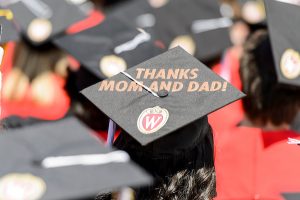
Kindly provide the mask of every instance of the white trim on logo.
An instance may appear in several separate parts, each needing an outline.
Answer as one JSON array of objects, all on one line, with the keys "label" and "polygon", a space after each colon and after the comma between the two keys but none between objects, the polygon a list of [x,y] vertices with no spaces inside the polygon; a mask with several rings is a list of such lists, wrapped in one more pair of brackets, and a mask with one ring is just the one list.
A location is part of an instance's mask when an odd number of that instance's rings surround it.
[{"label": "white trim on logo", "polygon": [[[161,129],[166,123],[167,122],[169,117],[169,111],[158,106],[154,107],[145,109],[140,115],[137,121],[137,125],[138,129],[141,133],[148,134],[154,133]],[[156,116],[158,118],[155,118],[155,116],[151,116],[152,115],[157,115],[157,114],[161,116]],[[145,124],[146,122],[145,126],[147,127],[144,127],[143,122],[145,119]]]}]

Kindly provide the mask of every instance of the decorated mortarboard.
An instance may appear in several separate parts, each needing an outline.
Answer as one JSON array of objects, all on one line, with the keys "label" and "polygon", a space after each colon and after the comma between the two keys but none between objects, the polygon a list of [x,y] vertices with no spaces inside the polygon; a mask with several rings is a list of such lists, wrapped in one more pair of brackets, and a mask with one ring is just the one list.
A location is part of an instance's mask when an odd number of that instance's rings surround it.
[{"label": "decorated mortarboard", "polygon": [[300,86],[300,41],[299,30],[300,22],[296,20],[300,18],[300,2],[293,0],[271,0],[265,2],[267,14],[267,19],[268,27],[271,43],[273,54],[275,61],[276,70],[278,82],[285,84],[292,85]]},{"label": "decorated mortarboard", "polygon": [[11,41],[15,41],[19,39],[19,33],[13,21],[13,15],[12,11],[4,9],[0,9],[0,24],[2,28],[2,33],[0,41],[0,44],[6,43]]},{"label": "decorated mortarboard", "polygon": [[69,0],[7,0],[0,3],[0,6],[12,10],[15,20],[17,24],[21,29],[25,36],[34,44],[38,45],[50,40],[54,36],[66,30],[72,24],[85,18],[85,14],[81,11],[79,7]]},{"label": "decorated mortarboard", "polygon": [[12,131],[1,132],[0,139],[0,157],[1,161],[0,172],[0,199],[43,199],[47,200],[64,199],[82,199],[95,197],[98,193],[117,190],[121,187],[128,186],[137,187],[151,183],[151,177],[140,168],[130,161],[128,154],[122,151],[114,150],[104,146],[102,143],[92,136],[87,128],[74,118],[70,118],[58,122],[42,124]]},{"label": "decorated mortarboard", "polygon": [[142,29],[138,29],[127,23],[126,19],[119,18],[114,16],[106,18],[102,23],[94,27],[72,35],[68,35],[55,39],[55,44],[69,53],[77,59],[91,72],[101,80],[112,76],[133,66],[162,52],[161,48],[156,46],[152,38],[151,34]]},{"label": "decorated mortarboard", "polygon": [[183,127],[218,109],[243,97],[245,95],[235,88],[229,83],[214,73],[203,64],[180,47],[177,47],[164,53],[101,82],[91,86],[83,90],[82,94],[86,97],[93,103],[111,119],[134,138],[143,145],[150,143]]},{"label": "decorated mortarboard", "polygon": [[283,193],[282,196],[283,196],[285,200],[299,200],[300,198],[300,193]]}]

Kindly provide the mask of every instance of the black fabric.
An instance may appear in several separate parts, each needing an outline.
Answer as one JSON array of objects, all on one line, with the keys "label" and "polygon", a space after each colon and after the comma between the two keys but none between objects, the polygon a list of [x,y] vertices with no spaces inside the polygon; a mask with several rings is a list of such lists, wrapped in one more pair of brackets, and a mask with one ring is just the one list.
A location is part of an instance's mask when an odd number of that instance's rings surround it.
[{"label": "black fabric", "polygon": [[2,33],[0,39],[0,44],[6,43],[11,41],[15,41],[19,40],[19,34],[15,25],[13,22],[13,21],[8,20],[4,17],[0,17],[0,24],[2,27]]},{"label": "black fabric", "polygon": [[[164,83],[170,82],[174,85],[182,85],[181,90],[178,86],[178,91],[173,87],[167,88],[169,92],[168,96],[164,98],[160,98],[153,95],[144,89],[138,90],[129,90],[129,84],[137,85],[128,78],[128,77],[121,73],[83,90],[82,94],[86,97],[110,118],[114,121],[125,131],[142,144],[145,145],[171,133],[224,106],[243,97],[245,95],[239,91],[181,48],[177,47],[149,60],[142,63],[126,71],[130,75],[147,86],[152,88],[155,93],[157,89],[153,85],[157,84],[159,88]],[[169,116],[166,122],[160,129],[148,134],[143,134],[138,126],[139,118],[145,110],[151,109],[159,107],[161,113],[168,111]],[[190,72],[194,71],[196,73],[184,76],[155,78],[159,71],[167,73],[176,69],[185,72]],[[153,70],[157,70],[153,77],[146,77],[145,73],[138,77],[138,70]],[[214,89],[210,86],[214,83],[218,83],[226,87],[223,92],[221,87]],[[124,86],[122,91],[118,91],[117,85]],[[206,85],[210,88],[203,89],[202,85]],[[196,85],[193,91],[192,83]]]},{"label": "black fabric", "polygon": [[[127,133],[123,131],[114,144],[114,146],[129,153],[129,154],[134,161],[140,165],[155,177],[167,177],[172,175],[179,171],[186,169],[193,170],[199,169],[208,163],[213,163],[213,145],[212,132],[207,120],[207,116],[200,119],[178,130],[167,136],[145,146],[142,146]],[[210,149],[212,153],[205,152]]]},{"label": "black fabric", "polygon": [[88,166],[78,165],[65,167],[51,168],[44,168],[38,164],[43,158],[54,156],[66,156],[88,154],[100,154],[112,152],[113,150],[103,145],[102,143],[92,136],[90,130],[85,127],[77,120],[73,118],[69,118],[55,123],[40,124],[26,128],[0,132],[0,157],[1,161],[0,174],[0,181],[3,176],[13,173],[30,174],[41,178],[46,184],[46,191],[41,199],[49,200],[74,199],[82,199],[94,197],[101,191],[113,190],[117,190],[121,187],[128,186],[137,187],[146,185],[151,182],[151,177],[133,163],[132,162],[118,163],[112,163],[101,165]]}]

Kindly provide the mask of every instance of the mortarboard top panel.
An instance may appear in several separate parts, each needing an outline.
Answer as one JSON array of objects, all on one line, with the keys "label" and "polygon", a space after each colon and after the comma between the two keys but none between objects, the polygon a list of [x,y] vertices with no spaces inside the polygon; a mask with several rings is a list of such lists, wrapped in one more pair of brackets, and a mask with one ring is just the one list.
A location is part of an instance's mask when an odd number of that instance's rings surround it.
[{"label": "mortarboard top panel", "polygon": [[[126,153],[118,151],[113,151],[109,148],[104,146],[101,142],[89,135],[90,131],[77,120],[73,118],[69,118],[55,123],[47,123],[22,129],[4,132],[0,137],[0,157],[1,161],[0,174],[0,199],[9,199],[17,195],[16,191],[24,192],[24,199],[47,199],[51,200],[60,199],[79,199],[95,197],[100,192],[118,190],[120,187],[127,186],[137,187],[141,185],[149,184],[151,178],[142,170],[125,157]],[[53,157],[56,159],[60,156],[94,155],[95,154],[101,154],[105,156],[101,158],[102,164],[88,165],[87,163],[83,163],[76,165],[77,160],[72,164],[64,166],[54,166],[46,162],[45,158]],[[56,164],[61,164],[66,162],[66,156],[61,160],[56,162]],[[98,160],[98,158],[93,158],[93,161]]]},{"label": "mortarboard top panel", "polygon": [[[110,118],[139,142],[143,145],[145,145],[173,132],[230,103],[244,97],[244,94],[217,75],[196,59],[181,48],[177,47],[149,60],[137,65],[126,71],[127,75],[121,73],[83,90],[82,93],[85,96]],[[161,96],[157,97],[140,86],[132,79],[142,83],[155,93]]]},{"label": "mortarboard top panel", "polygon": [[300,19],[300,3],[298,2],[298,5],[293,3],[298,1],[289,0],[269,0],[265,2],[267,14],[267,20],[272,49],[275,62],[277,77],[279,82],[285,84],[291,85],[300,86],[300,41],[299,32],[300,22],[296,19]]},{"label": "mortarboard top panel", "polygon": [[111,11],[108,15],[118,16],[122,19],[126,19],[132,26],[143,28],[148,32],[156,39],[161,41],[168,47],[173,48],[179,44],[191,54],[202,60],[207,60],[212,59],[223,53],[224,49],[228,48],[231,44],[229,36],[228,29],[232,24],[231,19],[222,17],[220,13],[220,7],[218,1],[214,0],[205,1],[193,0],[186,1],[178,0],[166,1],[164,0],[160,1],[151,0],[147,1],[133,1],[116,8]]},{"label": "mortarboard top panel", "polygon": [[61,48],[65,50],[77,59],[91,72],[101,80],[112,76],[133,66],[162,52],[161,48],[155,46],[152,36],[148,33],[141,29],[135,28],[126,22],[128,20],[113,16],[106,18],[102,23],[90,29],[88,29],[73,35],[67,35],[57,39],[55,39],[54,43]]},{"label": "mortarboard top panel", "polygon": [[23,33],[33,44],[38,45],[50,40],[54,36],[64,31],[71,25],[78,21],[83,20],[86,16],[80,9],[79,7],[70,1],[66,0],[26,0],[14,0],[6,2],[8,3],[3,2],[6,8],[10,9],[14,13],[14,18]]},{"label": "mortarboard top panel", "polygon": [[3,44],[12,41],[17,41],[19,38],[19,34],[15,25],[11,19],[9,21],[6,17],[0,16],[0,24],[2,28],[2,33],[0,41],[0,44]]},{"label": "mortarboard top panel", "polygon": [[300,198],[300,193],[283,193],[282,195],[285,199],[286,200],[299,200]]}]

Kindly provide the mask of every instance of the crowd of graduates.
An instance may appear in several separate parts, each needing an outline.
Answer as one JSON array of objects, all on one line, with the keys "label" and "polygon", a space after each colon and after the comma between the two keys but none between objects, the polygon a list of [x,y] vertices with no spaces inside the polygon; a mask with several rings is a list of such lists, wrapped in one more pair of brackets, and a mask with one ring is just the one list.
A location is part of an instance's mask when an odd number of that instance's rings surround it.
[{"label": "crowd of graduates", "polygon": [[[1,46],[4,51],[1,65],[0,100],[0,200],[71,199],[112,199],[229,200],[300,200],[300,194],[300,113],[300,2],[296,0],[89,0],[2,0],[0,4]],[[198,89],[191,89],[196,83]]]}]

